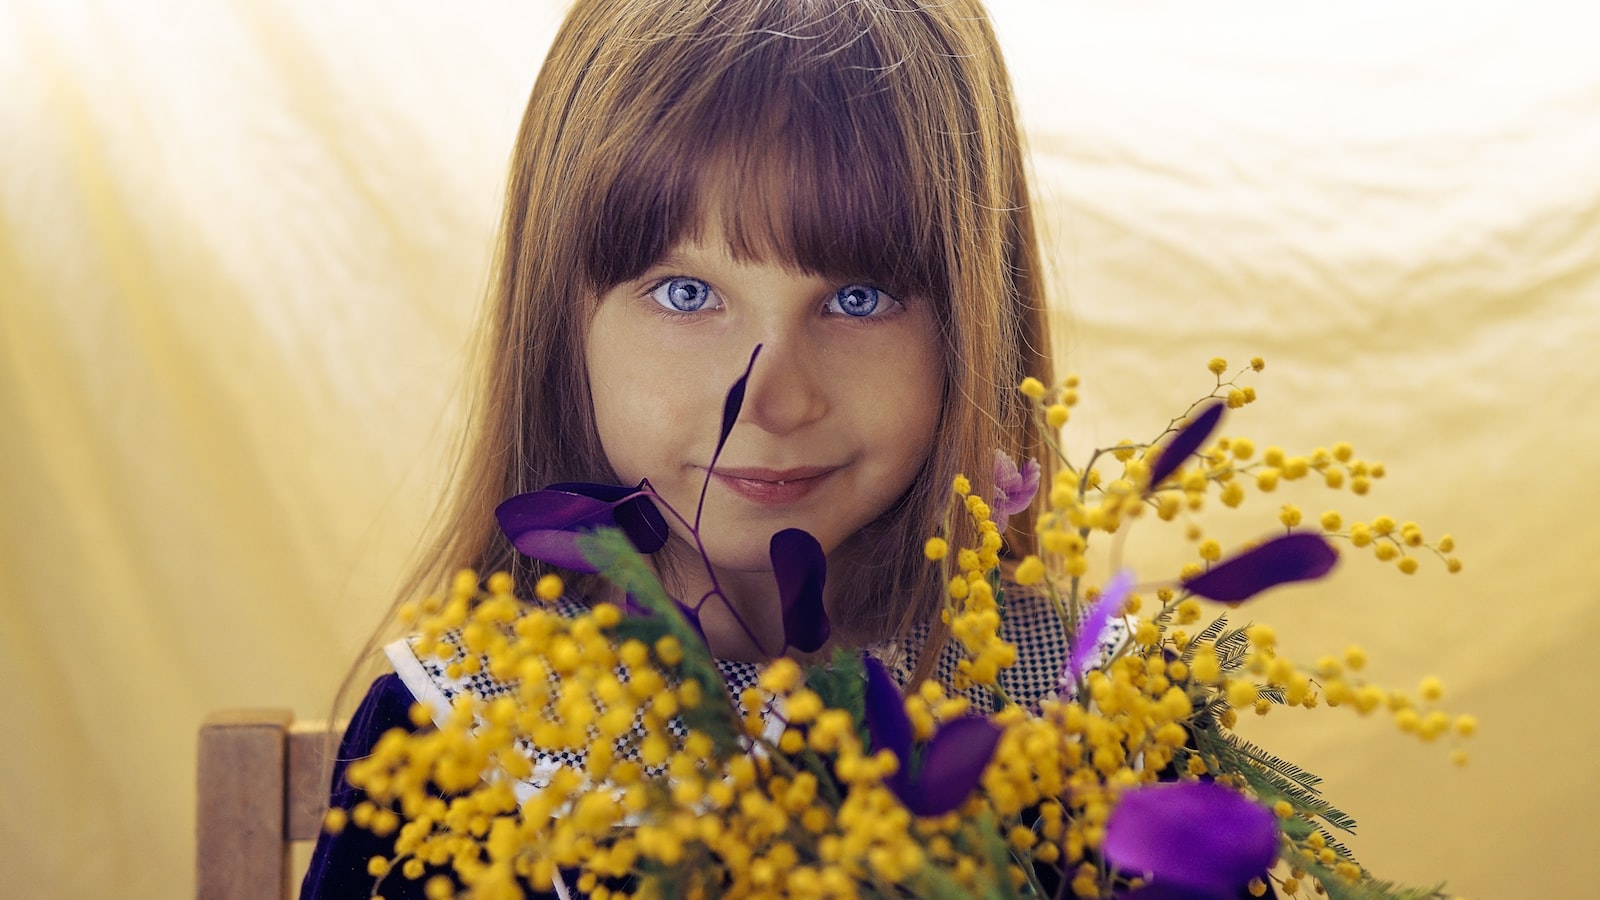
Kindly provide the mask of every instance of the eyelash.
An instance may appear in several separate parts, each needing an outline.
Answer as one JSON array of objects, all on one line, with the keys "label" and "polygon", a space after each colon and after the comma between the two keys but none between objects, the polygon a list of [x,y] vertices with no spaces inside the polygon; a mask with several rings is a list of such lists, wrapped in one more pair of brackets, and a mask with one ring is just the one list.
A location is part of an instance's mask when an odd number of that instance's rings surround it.
[{"label": "eyelash", "polygon": [[[861,282],[850,282],[836,289],[824,302],[826,308],[833,315],[856,322],[867,324],[885,321],[904,309],[905,304],[892,293],[869,283]],[[654,281],[642,295],[649,299],[658,314],[673,320],[681,320],[695,317],[707,308],[704,304],[691,310],[681,310],[655,296],[675,281],[692,281],[701,286],[718,305],[709,308],[714,309],[721,308],[721,298],[710,284],[696,277],[681,275],[669,275]],[[863,288],[876,292],[879,301],[867,315],[855,316],[843,311],[834,312],[833,307],[837,305],[840,297],[847,291]],[[880,313],[877,307],[886,301],[891,307]]]}]

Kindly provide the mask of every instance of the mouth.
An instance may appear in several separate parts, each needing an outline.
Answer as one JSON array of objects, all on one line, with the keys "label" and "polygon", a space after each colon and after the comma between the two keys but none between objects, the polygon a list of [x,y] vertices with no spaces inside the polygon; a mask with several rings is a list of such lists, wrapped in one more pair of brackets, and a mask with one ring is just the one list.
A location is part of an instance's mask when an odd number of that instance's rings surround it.
[{"label": "mouth", "polygon": [[728,468],[719,467],[713,473],[715,481],[746,500],[765,505],[782,505],[797,502],[809,495],[837,471],[839,467],[804,467],[784,469],[774,469],[758,467]]}]

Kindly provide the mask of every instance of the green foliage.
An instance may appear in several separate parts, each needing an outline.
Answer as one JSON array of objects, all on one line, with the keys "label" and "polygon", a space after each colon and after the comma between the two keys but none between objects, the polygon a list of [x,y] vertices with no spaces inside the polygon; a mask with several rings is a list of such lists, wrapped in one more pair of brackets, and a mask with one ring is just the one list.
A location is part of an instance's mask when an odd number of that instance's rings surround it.
[{"label": "green foliage", "polygon": [[697,707],[682,711],[683,724],[711,736],[720,757],[740,752],[739,735],[741,730],[720,671],[698,630],[689,623],[678,606],[667,593],[646,561],[618,529],[607,528],[579,537],[578,544],[586,559],[608,579],[653,615],[647,618],[636,616],[625,617],[624,623],[643,621],[643,625],[627,626],[642,629],[639,636],[648,635],[649,644],[665,634],[675,637],[683,648],[683,658],[678,667],[679,677],[699,681],[704,699]]},{"label": "green foliage", "polygon": [[1190,641],[1183,651],[1182,658],[1185,662],[1192,661],[1196,649],[1205,642],[1214,641],[1219,637],[1227,626],[1227,615],[1218,615]]},{"label": "green foliage", "polygon": [[1222,674],[1230,674],[1236,671],[1243,663],[1251,647],[1246,632],[1247,625],[1227,629],[1219,635],[1214,643]]},{"label": "green foliage", "polygon": [[[1289,802],[1301,817],[1320,819],[1335,828],[1352,833],[1356,826],[1355,820],[1323,799],[1318,790],[1321,778],[1236,736],[1218,730],[1206,729],[1195,731],[1196,743],[1201,752],[1216,758],[1223,773],[1241,776],[1264,803],[1271,804],[1281,799]],[[1304,836],[1289,830],[1292,837]],[[1308,835],[1310,829],[1301,829]]]},{"label": "green foliage", "polygon": [[1440,900],[1448,896],[1443,890],[1443,882],[1431,888],[1420,888],[1404,886],[1391,881],[1382,881],[1372,878],[1363,869],[1363,877],[1355,883],[1347,881],[1330,868],[1314,862],[1299,860],[1300,864],[1307,874],[1317,879],[1323,886],[1329,900]]},{"label": "green foliage", "polygon": [[805,680],[807,687],[817,694],[826,707],[846,711],[856,723],[864,722],[864,701],[866,681],[865,669],[859,654],[837,647],[830,661],[824,664],[810,666],[805,669]]}]

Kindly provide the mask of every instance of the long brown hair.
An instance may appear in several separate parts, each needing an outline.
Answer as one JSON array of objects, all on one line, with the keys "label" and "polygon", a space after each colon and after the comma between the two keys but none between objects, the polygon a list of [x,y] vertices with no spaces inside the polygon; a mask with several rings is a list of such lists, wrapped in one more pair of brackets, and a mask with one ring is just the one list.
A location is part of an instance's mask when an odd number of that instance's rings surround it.
[{"label": "long brown hair", "polygon": [[[406,597],[438,587],[455,568],[511,571],[523,585],[543,570],[502,538],[490,513],[502,499],[560,481],[615,481],[593,424],[584,355],[586,329],[601,293],[641,272],[717,215],[737,257],[775,260],[809,273],[868,281],[933,303],[946,359],[943,408],[934,447],[914,486],[854,543],[860,566],[848,575],[845,634],[891,637],[937,618],[943,576],[922,558],[922,542],[946,513],[952,476],[963,471],[982,496],[990,491],[994,449],[1046,459],[1015,385],[1026,374],[1050,381],[1050,356],[1036,238],[1010,82],[986,14],[977,0],[579,0],[560,29],[530,97],[512,160],[495,282],[483,334],[484,377],[439,529],[404,589]],[[1029,546],[1031,537],[1015,530],[1007,537],[1013,550]],[[934,660],[924,653],[919,678]]]}]

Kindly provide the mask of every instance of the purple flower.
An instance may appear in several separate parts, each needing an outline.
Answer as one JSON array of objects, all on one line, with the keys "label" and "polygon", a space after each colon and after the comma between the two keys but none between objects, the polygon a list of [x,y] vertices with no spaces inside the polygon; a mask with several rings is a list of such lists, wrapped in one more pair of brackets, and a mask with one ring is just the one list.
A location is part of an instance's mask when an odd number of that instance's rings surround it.
[{"label": "purple flower", "polygon": [[1122,871],[1148,877],[1153,896],[1235,898],[1239,889],[1271,867],[1277,855],[1277,827],[1271,812],[1230,788],[1211,782],[1149,784],[1124,793],[1111,813],[1102,846],[1105,858]]},{"label": "purple flower", "polygon": [[583,555],[577,544],[580,535],[605,527],[619,527],[641,553],[653,553],[665,543],[668,532],[665,520],[650,500],[651,493],[646,482],[634,488],[592,483],[558,483],[541,490],[517,495],[502,502],[494,511],[501,529],[518,551],[533,558],[574,571],[593,573],[597,570]]},{"label": "purple flower", "polygon": [[994,450],[993,494],[991,508],[991,518],[1003,532],[1010,517],[1027,509],[1038,489],[1040,482],[1040,467],[1036,459],[1028,458],[1020,469],[1004,451]]},{"label": "purple flower", "polygon": [[1266,589],[1290,582],[1320,578],[1330,570],[1337,560],[1337,553],[1323,536],[1309,532],[1297,532],[1277,537],[1214,566],[1206,572],[1182,582],[1185,588],[1198,596],[1223,603],[1239,603]]},{"label": "purple flower", "polygon": [[1209,405],[1180,428],[1162,450],[1151,468],[1149,489],[1154,490],[1192,455],[1196,452],[1218,425],[1225,409],[1225,403],[1217,402]]},{"label": "purple flower", "polygon": [[780,597],[786,645],[805,653],[815,652],[825,645],[831,633],[831,625],[823,603],[826,574],[826,558],[819,543],[812,535],[801,529],[789,528],[774,534],[769,543],[769,554]]},{"label": "purple flower", "polygon": [[888,748],[900,763],[896,772],[888,781],[888,786],[906,808],[917,816],[940,816],[957,809],[975,787],[993,755],[1001,734],[999,727],[982,716],[970,715],[941,724],[924,748],[919,771],[912,772],[912,727],[899,689],[880,661],[868,655],[863,661],[869,678],[865,694],[865,714],[874,752]]},{"label": "purple flower", "polygon": [[1133,585],[1132,572],[1123,569],[1105,585],[1099,598],[1085,613],[1080,620],[1058,679],[1058,694],[1064,698],[1076,689],[1076,683],[1081,680],[1094,656],[1093,652],[1099,642],[1108,622],[1113,615],[1120,615],[1127,597]]}]

